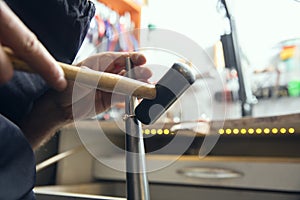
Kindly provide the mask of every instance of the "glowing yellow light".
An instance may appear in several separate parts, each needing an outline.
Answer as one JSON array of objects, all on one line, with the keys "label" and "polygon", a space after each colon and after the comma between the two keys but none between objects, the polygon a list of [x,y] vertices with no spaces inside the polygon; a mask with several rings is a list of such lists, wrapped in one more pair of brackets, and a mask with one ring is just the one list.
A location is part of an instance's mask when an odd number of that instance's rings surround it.
[{"label": "glowing yellow light", "polygon": [[156,129],[151,129],[151,134],[155,135],[156,133]]},{"label": "glowing yellow light", "polygon": [[290,134],[293,134],[295,131],[295,129],[293,128],[289,128],[288,130]]},{"label": "glowing yellow light", "polygon": [[166,135],[168,135],[170,133],[169,129],[164,129],[163,133]]},{"label": "glowing yellow light", "polygon": [[241,129],[241,134],[246,134],[247,130],[246,132],[246,129],[242,128],[244,129]]},{"label": "glowing yellow light", "polygon": [[270,133],[270,129],[269,128],[265,128],[264,131],[265,134],[269,134]]},{"label": "glowing yellow light", "polygon": [[283,135],[284,134],[286,133],[286,129],[285,128],[281,128],[280,131]]},{"label": "glowing yellow light", "polygon": [[158,129],[157,132],[157,134],[161,135],[162,133],[163,135],[163,130],[162,129]]},{"label": "glowing yellow light", "polygon": [[237,128],[233,129],[233,133],[236,134],[240,133],[239,132],[239,129],[235,129]]},{"label": "glowing yellow light", "polygon": [[248,129],[248,133],[251,134],[255,133],[254,132],[254,130],[255,129],[252,128]]},{"label": "glowing yellow light", "polygon": [[277,128],[273,128],[272,131],[273,134],[277,134],[278,133],[278,129]]},{"label": "glowing yellow light", "polygon": [[144,132],[146,135],[150,134],[150,130],[149,129],[145,129]]},{"label": "glowing yellow light", "polygon": [[226,129],[225,133],[226,131],[226,134],[231,134],[232,130],[231,132],[231,129]]},{"label": "glowing yellow light", "polygon": [[224,129],[219,129],[218,133],[219,131],[219,134],[224,134],[225,130],[224,132]]},{"label": "glowing yellow light", "polygon": [[256,131],[257,134],[261,134],[262,133],[262,129],[261,128],[257,128]]}]

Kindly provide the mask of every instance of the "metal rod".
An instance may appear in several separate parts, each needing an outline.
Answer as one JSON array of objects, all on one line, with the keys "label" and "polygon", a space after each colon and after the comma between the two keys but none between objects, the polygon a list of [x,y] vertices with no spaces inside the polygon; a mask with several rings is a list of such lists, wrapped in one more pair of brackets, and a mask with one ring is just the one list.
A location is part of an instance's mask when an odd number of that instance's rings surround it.
[{"label": "metal rod", "polygon": [[[126,172],[127,200],[150,200],[149,186],[146,171],[145,151],[144,146],[141,123],[134,115],[134,110],[137,103],[137,98],[130,96],[126,96],[125,103],[125,114],[128,116],[132,116],[125,119],[126,133]],[[134,74],[131,68],[131,61],[129,57],[126,60],[126,68],[129,78],[134,78]]]},{"label": "metal rod", "polygon": [[44,169],[45,168],[46,168],[55,163],[58,162],[63,159],[78,152],[82,150],[84,150],[84,148],[83,146],[79,146],[79,147],[74,148],[60,153],[44,161],[43,161],[40,163],[36,165],[36,172],[38,172]]}]

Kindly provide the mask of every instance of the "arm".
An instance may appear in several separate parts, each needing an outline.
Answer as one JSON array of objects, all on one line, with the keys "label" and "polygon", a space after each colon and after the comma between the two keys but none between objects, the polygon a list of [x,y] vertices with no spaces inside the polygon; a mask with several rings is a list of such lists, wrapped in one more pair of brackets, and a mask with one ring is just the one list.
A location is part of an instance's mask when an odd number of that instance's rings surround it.
[{"label": "arm", "polygon": [[[22,118],[31,110],[34,101],[42,95],[51,87],[55,89],[62,90],[62,88],[58,88],[50,82],[45,83],[44,77],[56,76],[49,70],[52,66],[47,66],[38,52],[34,53],[35,50],[31,48],[23,49],[22,41],[28,36],[28,41],[33,40],[32,45],[41,47],[41,42],[55,59],[65,63],[72,63],[89,27],[89,23],[93,16],[95,11],[95,6],[90,2],[86,0],[78,1],[79,0],[57,1],[59,0],[47,1],[41,3],[35,0],[7,0],[7,6],[2,0],[0,3],[0,38],[1,42],[0,47],[0,82],[5,84],[0,84],[0,90],[1,102],[0,113],[15,123],[19,123]],[[1,50],[1,45],[6,45],[14,50],[18,49],[22,55],[18,55],[21,59],[26,61],[34,67],[41,68],[50,71],[42,76],[18,72],[13,72],[9,61]],[[38,60],[39,63],[33,64],[30,60]],[[51,63],[53,59],[50,55]],[[43,51],[46,49],[42,46]],[[12,73],[14,78],[11,79]],[[30,53],[25,51],[33,51]],[[49,56],[49,52],[45,53]],[[5,73],[1,73],[4,69]]]}]

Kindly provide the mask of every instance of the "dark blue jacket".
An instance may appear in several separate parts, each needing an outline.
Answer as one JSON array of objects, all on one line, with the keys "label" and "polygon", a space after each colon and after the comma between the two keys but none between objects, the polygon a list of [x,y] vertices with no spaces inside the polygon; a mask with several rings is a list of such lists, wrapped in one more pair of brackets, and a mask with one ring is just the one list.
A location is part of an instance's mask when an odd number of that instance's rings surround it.
[{"label": "dark blue jacket", "polygon": [[[35,100],[45,93],[49,88],[39,76],[15,71],[13,79],[4,85],[0,86],[0,184],[0,200],[34,199],[34,195],[32,191],[35,181],[35,161],[34,154],[29,144],[18,126],[19,121],[30,111]],[[39,39],[54,57],[59,61],[67,63],[71,63],[75,57],[80,47],[87,32],[90,21],[94,14],[95,8],[91,2],[86,0],[49,0],[45,1],[35,0],[7,0],[6,2],[11,8],[32,31],[36,34]]]}]

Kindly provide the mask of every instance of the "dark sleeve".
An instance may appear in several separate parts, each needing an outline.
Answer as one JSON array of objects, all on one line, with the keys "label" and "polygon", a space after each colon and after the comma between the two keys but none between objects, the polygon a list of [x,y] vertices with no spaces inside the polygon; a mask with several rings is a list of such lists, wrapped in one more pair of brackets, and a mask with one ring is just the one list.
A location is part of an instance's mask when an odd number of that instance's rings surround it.
[{"label": "dark sleeve", "polygon": [[[88,29],[90,21],[94,15],[95,9],[94,5],[90,1],[84,0],[49,0],[45,1],[35,0],[7,0],[7,3],[11,8],[28,27],[36,34],[38,38],[48,50],[55,58],[57,60],[67,63],[71,63],[75,57],[83,41]],[[14,122],[18,122],[24,115],[30,111],[34,100],[41,96],[48,88],[44,81],[37,75],[18,72],[14,74],[13,80],[0,87],[0,95],[1,99],[0,112],[2,114]]]},{"label": "dark sleeve", "polygon": [[35,0],[7,0],[7,3],[11,8],[22,20],[37,36],[38,38],[55,58],[60,61],[67,63],[71,63],[75,57],[80,47],[87,32],[91,18],[94,16],[95,10],[94,4],[87,0],[49,0],[45,1]]},{"label": "dark sleeve", "polygon": [[0,109],[0,113],[15,123],[18,123],[23,117],[26,114],[30,111],[33,105],[33,101],[42,95],[46,91],[49,89],[41,77],[36,75],[27,73],[19,72],[15,72],[13,77],[11,81],[10,81],[4,85],[0,86],[0,92],[1,100]]},{"label": "dark sleeve", "polygon": [[1,154],[0,159],[0,199],[11,200],[15,200],[19,199],[26,200],[30,200],[35,199],[32,190],[34,186],[35,180],[35,160],[33,152],[29,144],[20,129],[14,124],[6,118],[0,114],[0,150]]},{"label": "dark sleeve", "polygon": [[[0,87],[0,150],[1,154],[0,159],[0,199],[11,200],[21,199],[24,200],[31,200],[35,199],[32,189],[35,183],[35,160],[33,152],[22,132],[15,123],[23,117],[31,108],[35,99],[36,99],[46,91],[48,87],[40,76],[36,75],[19,72],[15,72],[12,80]],[[68,1],[56,0],[41,1],[33,0],[8,0],[7,3],[34,33],[56,59],[67,63],[71,63],[75,56],[80,46],[87,31],[89,22],[94,13],[94,6],[89,1],[81,0],[76,1],[72,0]]]}]

